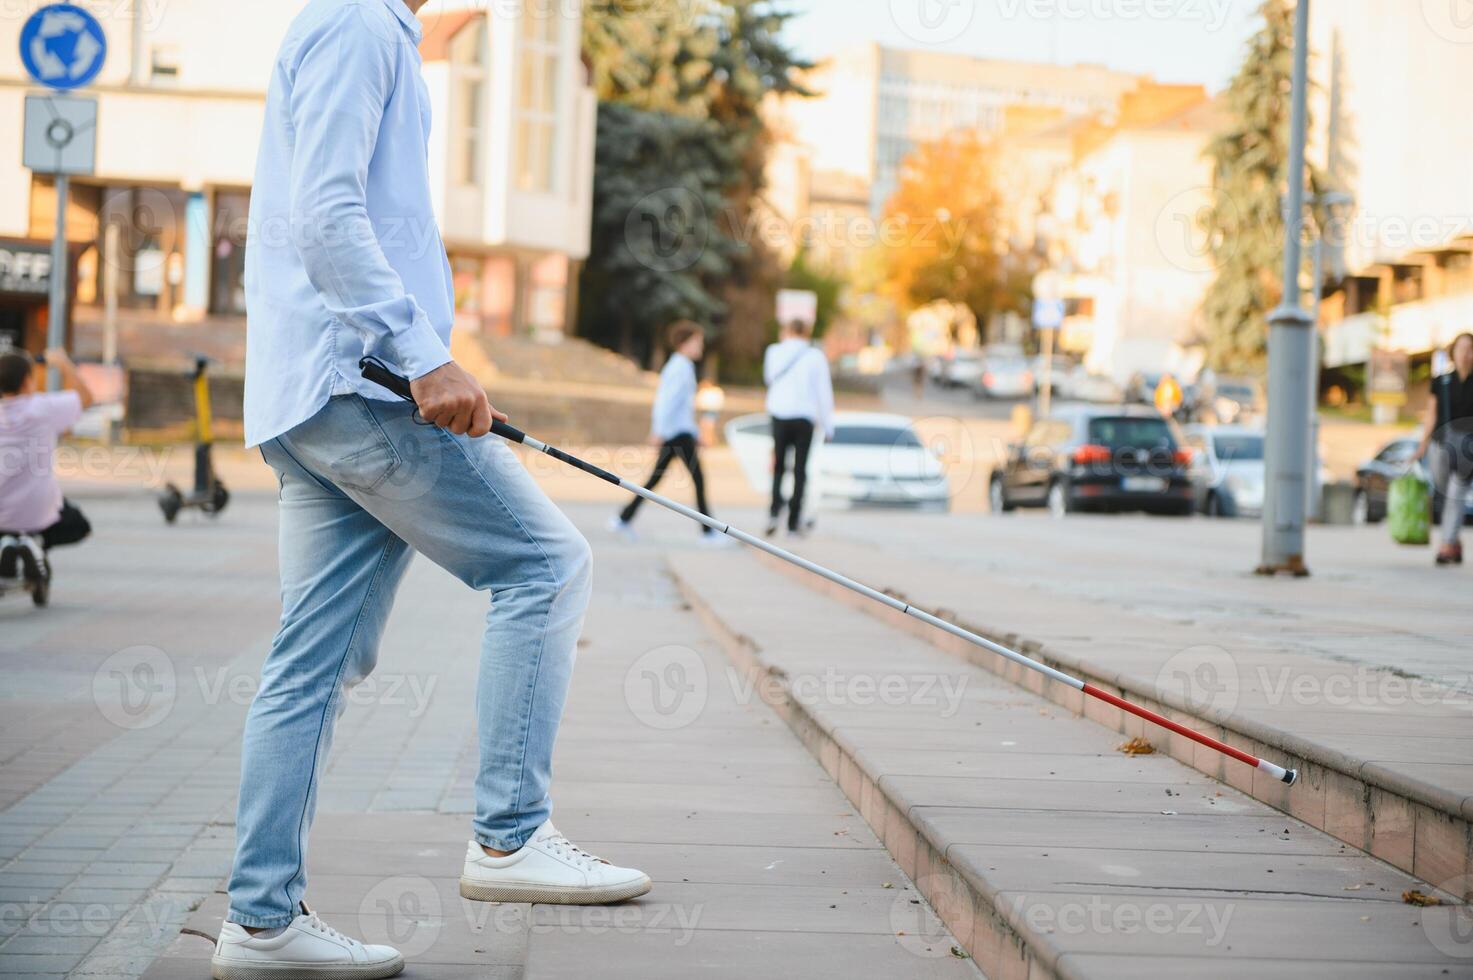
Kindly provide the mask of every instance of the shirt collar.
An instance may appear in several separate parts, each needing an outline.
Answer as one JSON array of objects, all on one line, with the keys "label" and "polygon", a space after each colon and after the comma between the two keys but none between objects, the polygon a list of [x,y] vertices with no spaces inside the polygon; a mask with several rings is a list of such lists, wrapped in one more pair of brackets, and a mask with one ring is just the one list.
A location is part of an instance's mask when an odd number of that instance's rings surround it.
[{"label": "shirt collar", "polygon": [[422,40],[423,26],[416,16],[407,7],[403,0],[382,0],[394,12],[414,41],[416,45]]}]

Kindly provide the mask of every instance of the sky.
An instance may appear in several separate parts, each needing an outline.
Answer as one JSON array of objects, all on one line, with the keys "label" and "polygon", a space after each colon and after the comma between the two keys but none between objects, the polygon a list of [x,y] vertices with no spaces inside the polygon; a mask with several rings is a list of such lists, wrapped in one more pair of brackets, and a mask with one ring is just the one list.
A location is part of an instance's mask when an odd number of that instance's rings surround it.
[{"label": "sky", "polygon": [[1215,93],[1225,87],[1240,63],[1246,41],[1255,28],[1258,0],[790,0],[789,7],[801,13],[788,23],[787,38],[801,54],[814,60],[854,44],[873,41],[892,47],[944,50],[984,57],[1065,64],[1090,63],[1151,76],[1164,83],[1199,83]]}]

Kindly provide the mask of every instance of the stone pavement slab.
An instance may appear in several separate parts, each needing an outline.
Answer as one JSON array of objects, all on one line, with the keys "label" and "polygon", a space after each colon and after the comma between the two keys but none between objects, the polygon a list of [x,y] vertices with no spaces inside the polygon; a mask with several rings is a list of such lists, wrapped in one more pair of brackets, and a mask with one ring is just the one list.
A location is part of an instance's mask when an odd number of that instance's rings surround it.
[{"label": "stone pavement slab", "polygon": [[[1310,532],[1311,579],[1267,580],[1249,574],[1258,548],[1258,526],[1249,522],[1080,516],[1057,522],[1035,515],[926,517],[847,514],[824,518],[823,533],[803,543],[804,554],[1109,689],[1301,771],[1301,783],[1292,792],[1176,735],[1158,739],[1171,755],[1407,870],[1473,896],[1473,596],[1464,570],[1434,568],[1424,549],[1398,549],[1376,528],[1314,528]],[[907,619],[904,628],[987,667],[1002,661]],[[1002,673],[1079,710],[1079,695],[1044,683],[1011,664]],[[1139,720],[1091,702],[1088,714],[1132,736],[1142,730]],[[861,599],[849,603],[894,623],[896,614]]]},{"label": "stone pavement slab", "polygon": [[[1128,955],[1133,977],[1191,975],[1258,977],[1264,961],[1300,976],[1336,975],[1345,964],[1374,962],[1390,976],[1403,964],[1426,964],[1454,975],[1473,975],[1473,954],[1451,923],[1426,915],[1465,911],[1421,909],[1402,904],[1403,891],[1434,887],[1163,755],[1128,758],[1114,751],[1122,736],[936,649],[932,644],[778,575],[762,576],[767,564],[752,554],[678,553],[669,560],[688,597],[725,642],[729,655],[753,675],[782,679],[768,694],[989,976],[1090,976],[1088,964]],[[933,694],[965,689],[965,698],[945,700]],[[1005,737],[1012,718],[1019,737]]]},{"label": "stone pavement slab", "polygon": [[[324,777],[309,859],[308,902],[339,928],[405,949],[411,978],[581,976],[780,975],[790,965],[813,977],[860,975],[975,977],[976,966],[950,952],[957,945],[833,781],[762,701],[728,680],[729,663],[666,577],[658,550],[613,548],[599,546],[594,602],[557,751],[556,818],[560,829],[598,854],[646,868],[657,883],[648,897],[616,907],[543,912],[526,906],[466,902],[455,889],[469,825],[475,764],[472,685],[486,601],[420,560],[404,582],[375,674],[350,697]],[[273,496],[245,492],[216,523],[190,517],[166,530],[146,493],[83,500],[98,533],[86,547],[59,554],[56,605],[43,613],[5,604],[0,659],[9,677],[0,700],[0,803],[0,973],[163,979],[205,976],[210,942],[227,910],[223,883],[231,862],[240,729],[277,616]],[[671,719],[650,685],[671,658],[716,680],[695,712]],[[602,523],[604,510],[574,509],[586,524]]]}]

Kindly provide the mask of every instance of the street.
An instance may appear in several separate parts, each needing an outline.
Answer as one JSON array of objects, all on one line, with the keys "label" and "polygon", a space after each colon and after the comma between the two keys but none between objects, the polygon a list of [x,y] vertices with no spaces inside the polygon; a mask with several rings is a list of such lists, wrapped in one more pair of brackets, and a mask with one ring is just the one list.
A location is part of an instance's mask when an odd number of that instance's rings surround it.
[{"label": "street", "polygon": [[[1236,521],[909,515],[860,511],[820,516],[819,535],[794,549],[1077,669],[1222,725],[1228,739],[1259,737],[1264,755],[1302,765],[1305,784],[1278,796],[1165,734],[1093,714],[1018,676],[999,675],[745,550],[712,554],[676,516],[649,512],[633,546],[602,531],[608,503],[567,504],[596,549],[595,598],[558,747],[555,796],[559,826],[595,852],[647,868],[657,884],[646,898],[608,909],[477,905],[454,894],[474,768],[469,676],[485,600],[419,559],[400,595],[377,673],[351,694],[322,791],[307,900],[335,922],[406,951],[410,976],[581,976],[595,956],[602,976],[1004,976],[1032,968],[1096,976],[1473,975],[1460,907],[1415,908],[1401,898],[1414,891],[1451,900],[1467,893],[1467,851],[1433,832],[1433,814],[1472,796],[1473,715],[1460,584],[1367,529],[1323,529],[1311,537],[1317,576],[1278,584],[1249,576],[1257,525]],[[53,607],[35,611],[20,597],[0,605],[7,670],[1,832],[6,972],[200,977],[226,903],[239,732],[276,619],[273,496],[247,488],[218,520],[188,514],[167,530],[142,486],[91,484],[74,488],[98,529],[94,541],[58,556]],[[1153,756],[1114,751],[1128,733],[1155,743]],[[737,505],[727,518],[754,527],[759,513]]]}]

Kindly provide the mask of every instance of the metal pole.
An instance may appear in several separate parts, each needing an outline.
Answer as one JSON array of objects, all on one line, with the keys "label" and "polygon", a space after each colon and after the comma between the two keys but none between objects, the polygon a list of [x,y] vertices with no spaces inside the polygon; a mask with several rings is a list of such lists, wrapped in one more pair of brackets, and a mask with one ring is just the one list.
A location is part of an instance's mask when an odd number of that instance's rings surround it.
[{"label": "metal pole", "polygon": [[109,365],[116,365],[118,361],[118,274],[120,227],[116,222],[108,221],[104,232],[103,283],[105,308],[104,319],[104,362]]},{"label": "metal pole", "polygon": [[1320,519],[1320,506],[1322,495],[1319,448],[1320,418],[1318,403],[1321,360],[1319,345],[1319,338],[1324,280],[1324,228],[1316,225],[1316,236],[1312,252],[1312,280],[1314,290],[1310,339],[1312,357],[1309,378],[1309,441],[1307,463],[1307,516],[1311,521]]},{"label": "metal pole", "polygon": [[1268,349],[1269,379],[1267,446],[1267,481],[1263,522],[1262,558],[1257,570],[1261,575],[1287,572],[1296,576],[1309,574],[1304,559],[1304,538],[1308,420],[1310,408],[1307,383],[1312,359],[1313,333],[1311,316],[1301,306],[1299,276],[1301,259],[1300,240],[1304,201],[1309,0],[1298,0],[1295,21],[1295,41],[1287,197],[1284,211],[1285,245],[1282,304],[1270,314]]},{"label": "metal pole", "polygon": [[[60,173],[55,179],[56,202],[56,223],[51,256],[47,348],[66,347],[67,253],[66,222],[69,191],[69,176]],[[60,373],[56,367],[50,365],[47,370],[47,390],[56,391],[61,387]]]},{"label": "metal pole", "polygon": [[1051,408],[1053,376],[1054,329],[1043,330],[1043,381],[1040,391],[1040,418],[1048,418]]}]

